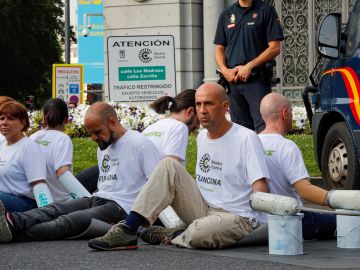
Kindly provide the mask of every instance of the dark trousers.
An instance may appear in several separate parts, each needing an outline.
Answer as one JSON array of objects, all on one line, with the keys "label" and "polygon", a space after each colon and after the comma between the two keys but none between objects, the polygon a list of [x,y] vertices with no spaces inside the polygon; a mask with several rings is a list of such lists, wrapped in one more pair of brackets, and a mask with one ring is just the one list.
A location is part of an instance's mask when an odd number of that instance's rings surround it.
[{"label": "dark trousers", "polygon": [[336,235],[336,215],[323,214],[304,211],[301,211],[304,215],[302,222],[303,234],[303,239],[305,240],[318,239],[322,240],[329,239],[334,239]]},{"label": "dark trousers", "polygon": [[99,174],[99,170],[98,165],[94,165],[94,166],[88,168],[82,171],[77,175],[76,176],[77,180],[88,190],[88,192],[92,194],[93,193],[97,190],[97,186]]},{"label": "dark trousers", "polygon": [[257,79],[246,83],[230,84],[230,92],[228,96],[229,100],[231,121],[256,131],[258,133],[262,131],[265,127],[265,124],[261,116],[260,111],[260,103],[263,97],[269,93],[271,93],[271,87],[261,82],[261,81]]},{"label": "dark trousers", "polygon": [[100,220],[109,223],[116,223],[126,218],[127,214],[115,201],[93,196],[89,198],[82,198],[65,202],[56,202],[41,208],[33,209],[29,211],[21,213],[12,213],[14,228],[13,240],[17,241],[37,241],[58,240],[63,239],[81,234],[89,227],[92,218]]}]

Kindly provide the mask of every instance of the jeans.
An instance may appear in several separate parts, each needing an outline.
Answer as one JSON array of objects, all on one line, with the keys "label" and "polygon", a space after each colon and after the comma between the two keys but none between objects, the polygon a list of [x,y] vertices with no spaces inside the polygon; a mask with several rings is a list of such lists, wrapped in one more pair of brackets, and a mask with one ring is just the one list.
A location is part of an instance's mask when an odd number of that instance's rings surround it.
[{"label": "jeans", "polygon": [[0,199],[2,202],[6,210],[12,212],[24,212],[30,210],[34,208],[38,208],[35,200],[24,197],[17,196],[17,195],[0,192]]},{"label": "jeans", "polygon": [[62,202],[55,202],[41,208],[33,209],[29,211],[21,213],[12,213],[14,229],[13,238],[16,241],[44,241],[64,239],[78,235],[86,231],[90,224],[92,218],[111,224],[116,223],[126,218],[127,214],[115,201],[93,196]]},{"label": "jeans", "polygon": [[336,215],[323,214],[310,212],[306,211],[301,211],[304,215],[302,222],[303,234],[303,239],[306,240],[317,239],[321,240],[330,239],[334,239],[336,232]]}]

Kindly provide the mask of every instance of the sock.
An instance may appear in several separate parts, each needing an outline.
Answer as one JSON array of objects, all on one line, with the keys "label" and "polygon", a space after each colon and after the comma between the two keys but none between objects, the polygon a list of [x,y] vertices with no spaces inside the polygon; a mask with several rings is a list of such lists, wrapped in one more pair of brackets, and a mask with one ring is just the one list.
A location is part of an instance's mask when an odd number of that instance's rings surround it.
[{"label": "sock", "polygon": [[186,229],[180,229],[176,231],[175,231],[171,238],[172,239],[173,239],[182,234],[185,230]]},{"label": "sock", "polygon": [[145,223],[146,223],[146,219],[141,215],[135,212],[131,211],[125,220],[125,222],[124,231],[132,234],[137,232],[138,228]]}]

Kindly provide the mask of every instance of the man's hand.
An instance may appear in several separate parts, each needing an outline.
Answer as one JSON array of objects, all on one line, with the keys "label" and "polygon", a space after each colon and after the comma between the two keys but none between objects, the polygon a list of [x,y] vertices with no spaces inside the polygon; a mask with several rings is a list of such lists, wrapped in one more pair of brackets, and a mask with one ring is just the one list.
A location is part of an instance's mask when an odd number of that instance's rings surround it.
[{"label": "man's hand", "polygon": [[245,65],[240,65],[236,67],[237,71],[237,76],[236,74],[235,82],[241,82],[239,81],[246,82],[250,76],[252,72],[252,67],[253,69],[251,62],[250,62]]},{"label": "man's hand", "polygon": [[225,70],[224,68],[221,72],[226,80],[231,83],[234,83],[235,81],[235,79],[237,75],[237,68],[230,69],[226,68]]}]

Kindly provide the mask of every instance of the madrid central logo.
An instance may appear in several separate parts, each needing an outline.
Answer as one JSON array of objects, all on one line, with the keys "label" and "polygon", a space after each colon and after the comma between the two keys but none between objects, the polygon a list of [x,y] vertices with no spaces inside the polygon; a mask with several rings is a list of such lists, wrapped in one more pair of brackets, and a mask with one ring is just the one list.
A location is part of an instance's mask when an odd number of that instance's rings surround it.
[{"label": "madrid central logo", "polygon": [[210,171],[210,155],[207,153],[205,153],[201,158],[199,164],[201,171],[204,171],[202,172],[206,173]]},{"label": "madrid central logo", "polygon": [[141,49],[138,55],[141,62],[142,61],[144,63],[148,63],[153,60],[152,59],[151,55],[152,51],[150,49],[147,48]]},{"label": "madrid central logo", "polygon": [[108,164],[110,160],[110,156],[108,155],[104,155],[101,166],[101,170],[104,172],[108,172],[110,168],[110,165]]}]

